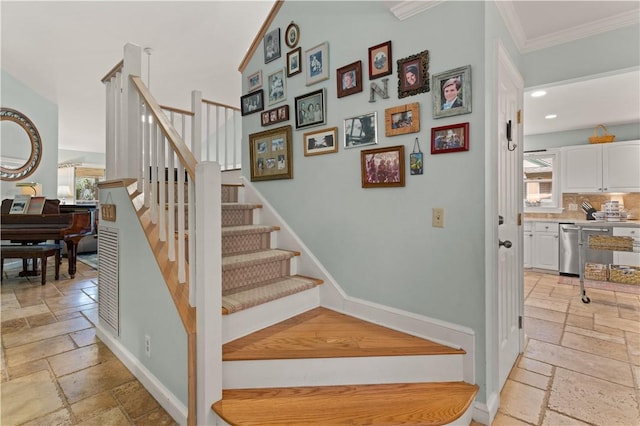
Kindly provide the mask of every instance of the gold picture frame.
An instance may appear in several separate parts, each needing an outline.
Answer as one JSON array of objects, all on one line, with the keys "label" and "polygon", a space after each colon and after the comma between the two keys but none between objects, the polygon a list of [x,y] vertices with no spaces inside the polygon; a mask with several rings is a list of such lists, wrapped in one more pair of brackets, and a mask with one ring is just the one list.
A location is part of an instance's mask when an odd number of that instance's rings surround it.
[{"label": "gold picture frame", "polygon": [[418,102],[385,109],[385,136],[389,137],[399,135],[420,132],[420,112],[419,104]]},{"label": "gold picture frame", "polygon": [[249,135],[250,149],[250,159],[251,181],[259,181],[281,179],[293,179],[292,132],[292,126],[288,125],[274,129],[256,133]]},{"label": "gold picture frame", "polygon": [[335,127],[325,129],[304,133],[303,137],[304,147],[304,155],[309,156],[332,153],[338,152],[338,128]]}]

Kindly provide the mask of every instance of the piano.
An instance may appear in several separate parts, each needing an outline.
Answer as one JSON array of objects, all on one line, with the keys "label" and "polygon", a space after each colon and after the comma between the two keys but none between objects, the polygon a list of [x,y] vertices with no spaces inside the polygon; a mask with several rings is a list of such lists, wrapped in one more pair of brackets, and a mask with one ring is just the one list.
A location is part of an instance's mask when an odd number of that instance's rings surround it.
[{"label": "piano", "polygon": [[77,247],[80,240],[85,236],[95,234],[95,224],[94,211],[60,213],[59,200],[46,200],[42,214],[9,214],[12,199],[4,199],[1,205],[0,239],[9,240],[14,243],[35,244],[50,240],[54,240],[58,245],[62,240],[66,244],[68,259],[68,272],[71,278],[75,277],[76,269]]}]

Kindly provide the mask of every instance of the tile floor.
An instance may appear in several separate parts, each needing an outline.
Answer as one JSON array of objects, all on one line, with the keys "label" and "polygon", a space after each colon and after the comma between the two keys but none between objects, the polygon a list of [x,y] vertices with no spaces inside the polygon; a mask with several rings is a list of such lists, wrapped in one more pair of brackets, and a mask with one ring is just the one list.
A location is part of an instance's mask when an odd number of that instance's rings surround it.
[{"label": "tile floor", "polygon": [[65,259],[61,268],[59,281],[53,280],[53,268],[49,269],[47,285],[40,286],[40,277],[17,278],[22,262],[5,261],[5,272],[1,292],[1,331],[2,335],[1,368],[0,424],[4,426],[31,425],[173,425],[177,424],[105,345],[96,338],[94,324],[97,320],[97,271],[78,261],[75,279],[68,279]]},{"label": "tile floor", "polygon": [[[70,280],[62,267],[60,281],[48,281],[47,286],[40,286],[38,278],[16,278],[19,264],[6,265],[2,287],[1,407],[1,425],[172,425],[176,424],[115,356],[95,336],[94,323],[97,319],[96,271],[80,262],[75,279]],[[640,425],[640,295],[607,289],[586,289],[593,302],[586,304],[581,303],[578,287],[558,283],[558,276],[528,271],[525,275],[525,329],[527,340],[524,352],[514,367],[501,394],[501,406],[493,426],[540,425]]]}]

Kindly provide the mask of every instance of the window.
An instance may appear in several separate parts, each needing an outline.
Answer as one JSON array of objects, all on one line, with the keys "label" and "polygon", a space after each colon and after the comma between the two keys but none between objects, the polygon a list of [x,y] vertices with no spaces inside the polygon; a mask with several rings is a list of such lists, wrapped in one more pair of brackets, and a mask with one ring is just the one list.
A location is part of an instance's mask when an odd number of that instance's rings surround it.
[{"label": "window", "polygon": [[559,176],[560,154],[558,150],[545,150],[545,151],[525,153],[523,160],[524,186],[524,212],[561,212]]}]

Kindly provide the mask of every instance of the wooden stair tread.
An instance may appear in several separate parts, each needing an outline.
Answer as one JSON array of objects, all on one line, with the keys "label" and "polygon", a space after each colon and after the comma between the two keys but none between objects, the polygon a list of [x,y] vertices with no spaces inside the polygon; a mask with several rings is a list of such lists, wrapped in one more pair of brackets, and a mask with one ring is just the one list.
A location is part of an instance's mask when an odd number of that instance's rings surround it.
[{"label": "wooden stair tread", "polygon": [[288,425],[442,425],[453,422],[465,413],[472,403],[478,390],[478,386],[460,382],[360,385],[224,390],[222,399],[212,405],[212,409],[224,420],[232,425],[259,425],[263,426]]},{"label": "wooden stair tread", "polygon": [[343,357],[428,355],[465,354],[464,350],[450,347],[381,326],[324,308],[319,307],[223,345],[223,361],[246,360],[322,358]]}]

